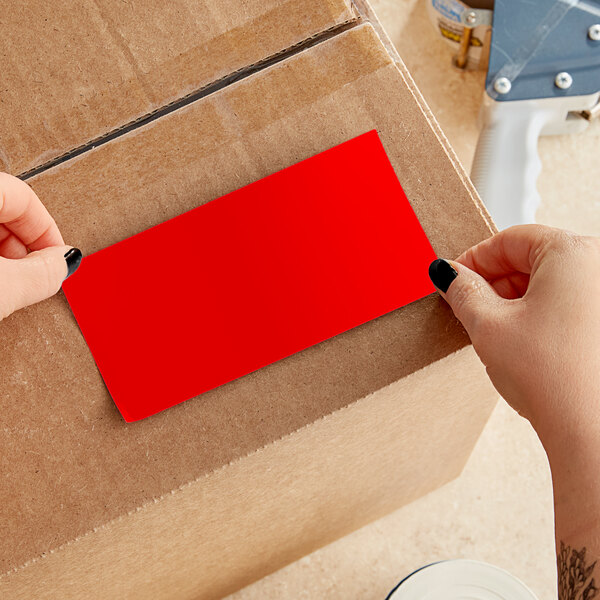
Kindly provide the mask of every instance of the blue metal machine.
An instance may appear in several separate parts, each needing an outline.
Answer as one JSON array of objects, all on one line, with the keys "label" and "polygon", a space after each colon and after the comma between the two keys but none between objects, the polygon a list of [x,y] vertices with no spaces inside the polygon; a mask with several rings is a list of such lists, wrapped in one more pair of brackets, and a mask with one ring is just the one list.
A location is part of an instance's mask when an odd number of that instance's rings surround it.
[{"label": "blue metal machine", "polygon": [[500,230],[513,224],[534,222],[539,199],[536,183],[541,167],[537,146],[539,136],[581,132],[599,112],[600,86],[600,0],[497,0],[493,2],[464,2],[457,0],[431,0],[430,9],[441,31],[460,31],[455,65],[462,68],[468,65],[487,68],[486,84],[480,115],[481,130],[472,167],[471,178]]}]

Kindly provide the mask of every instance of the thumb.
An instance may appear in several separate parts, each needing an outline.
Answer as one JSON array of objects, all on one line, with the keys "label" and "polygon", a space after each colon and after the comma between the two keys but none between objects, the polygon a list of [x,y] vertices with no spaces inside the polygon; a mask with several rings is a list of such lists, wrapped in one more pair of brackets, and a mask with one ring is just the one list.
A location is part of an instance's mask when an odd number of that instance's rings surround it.
[{"label": "thumb", "polygon": [[476,338],[482,323],[489,322],[502,310],[505,300],[498,295],[490,284],[481,276],[467,267],[459,263],[442,259],[437,259],[429,266],[429,275],[433,283],[452,309],[455,315],[461,322],[472,340]]},{"label": "thumb", "polygon": [[13,312],[19,309],[41,301],[53,295],[60,289],[62,282],[78,268],[82,258],[82,254],[78,249],[67,246],[52,246],[41,250],[29,253],[26,257],[19,259],[0,258],[0,319],[4,318]]}]

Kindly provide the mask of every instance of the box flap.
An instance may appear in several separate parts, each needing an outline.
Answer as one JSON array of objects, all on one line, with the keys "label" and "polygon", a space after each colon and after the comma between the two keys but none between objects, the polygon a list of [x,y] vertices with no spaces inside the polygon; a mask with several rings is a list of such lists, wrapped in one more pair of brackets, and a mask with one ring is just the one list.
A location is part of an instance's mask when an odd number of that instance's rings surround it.
[{"label": "box flap", "polygon": [[322,32],[353,20],[355,16],[349,0],[247,0],[243,1],[187,0],[128,2],[118,0],[61,0],[5,3],[0,18],[3,33],[0,37],[0,54],[3,58],[0,133],[0,170],[20,174],[61,155],[235,72],[262,61]]},{"label": "box flap", "polygon": [[[251,452],[413,372],[468,344],[468,338],[441,299],[431,296],[141,422],[126,425],[111,400],[62,294],[11,316],[1,324],[6,353],[0,365],[3,430],[0,434],[0,454],[2,458],[0,564],[3,572],[183,484]],[[401,73],[370,25],[364,23],[29,180],[56,219],[67,241],[90,253],[376,127],[403,188],[438,256],[454,256],[492,233],[478,201],[467,188]]]}]

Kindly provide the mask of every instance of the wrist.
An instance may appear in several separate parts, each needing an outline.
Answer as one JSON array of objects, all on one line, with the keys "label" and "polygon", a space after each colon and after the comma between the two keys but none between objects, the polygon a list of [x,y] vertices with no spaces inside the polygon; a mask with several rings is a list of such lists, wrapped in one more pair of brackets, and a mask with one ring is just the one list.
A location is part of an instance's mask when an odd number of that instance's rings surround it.
[{"label": "wrist", "polygon": [[600,428],[597,423],[590,420],[566,416],[562,418],[547,418],[541,419],[531,418],[530,421],[536,432],[548,456],[550,463],[566,460],[571,461],[578,457],[587,456],[588,460],[600,457]]},{"label": "wrist", "polygon": [[545,394],[541,397],[534,398],[530,396],[529,401],[521,404],[527,407],[526,416],[535,430],[551,462],[565,456],[577,453],[594,454],[600,456],[600,402],[595,399],[597,390],[579,389],[563,390],[561,394]]},{"label": "wrist", "polygon": [[552,476],[555,510],[558,521],[563,521],[562,517],[569,521],[574,529],[589,527],[590,514],[595,519],[600,512],[600,479],[597,475],[600,471],[600,429],[589,424],[565,422],[553,424],[547,423],[537,431],[547,454]]}]

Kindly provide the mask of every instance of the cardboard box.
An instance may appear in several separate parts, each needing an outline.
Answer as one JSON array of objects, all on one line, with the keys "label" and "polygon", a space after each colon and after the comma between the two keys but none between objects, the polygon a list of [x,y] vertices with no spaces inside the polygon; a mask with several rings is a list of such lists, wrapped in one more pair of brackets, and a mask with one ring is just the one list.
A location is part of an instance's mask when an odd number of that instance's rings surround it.
[{"label": "cardboard box", "polygon": [[[464,332],[442,300],[433,295],[143,421],[126,425],[112,402],[62,294],[0,322],[4,350],[0,368],[3,425],[0,434],[0,596],[12,599],[180,598],[194,600],[221,597],[449,481],[460,473],[497,398]],[[494,232],[492,223],[405,69],[364,4],[346,9],[359,16],[347,26],[315,36],[306,28],[306,40],[238,81],[218,86],[179,109],[165,113],[41,172],[28,180],[55,217],[67,241],[90,253],[376,127],[397,175],[436,252],[451,257]],[[122,121],[96,113],[102,132]],[[37,151],[14,158],[15,164],[32,165]],[[56,137],[72,130],[54,123]],[[151,27],[151,21],[138,19],[137,28]],[[12,138],[16,135],[21,122],[13,122]],[[62,149],[75,138],[64,135]]]},{"label": "cardboard box", "polygon": [[37,0],[23,2],[7,0],[0,14],[2,70],[0,137],[0,170],[18,174],[52,163],[58,158],[169,105],[199,94],[210,85],[232,79],[251,68],[257,68],[279,54],[325,32],[334,31],[356,20],[357,14],[349,0],[247,0],[243,2],[204,0],[150,0],[126,2],[122,0],[80,0],[44,2]]}]

